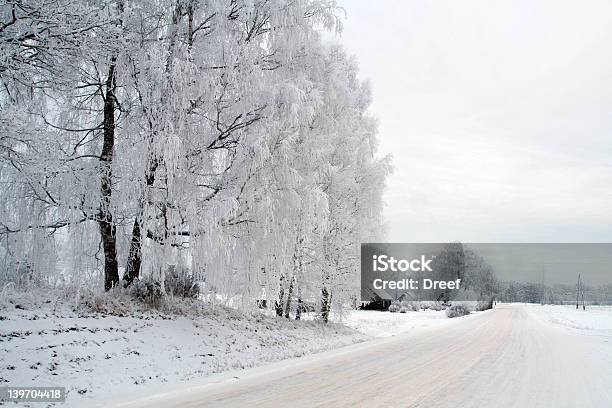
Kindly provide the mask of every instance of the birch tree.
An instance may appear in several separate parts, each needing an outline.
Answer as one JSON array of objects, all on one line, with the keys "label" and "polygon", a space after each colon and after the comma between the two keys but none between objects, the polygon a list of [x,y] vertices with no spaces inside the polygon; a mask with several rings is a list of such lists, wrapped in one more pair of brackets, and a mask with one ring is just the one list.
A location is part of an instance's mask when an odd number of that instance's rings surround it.
[{"label": "birch tree", "polygon": [[327,44],[322,38],[322,30],[341,31],[340,11],[332,0],[234,0],[160,0],[99,2],[79,0],[71,2],[10,1],[2,5],[0,78],[1,82],[0,214],[3,262],[7,268],[37,270],[48,278],[58,277],[58,269],[73,277],[84,271],[100,274],[105,290],[149,276],[164,285],[164,273],[181,263],[185,269],[206,279],[205,289],[243,307],[251,307],[263,290],[282,316],[291,318],[296,304],[315,304],[322,320],[327,321],[333,307],[340,311],[358,294],[359,242],[378,239],[382,233],[382,194],[390,160],[377,156],[376,121],[367,114],[371,96],[367,84],[357,79],[357,64],[340,47]]}]

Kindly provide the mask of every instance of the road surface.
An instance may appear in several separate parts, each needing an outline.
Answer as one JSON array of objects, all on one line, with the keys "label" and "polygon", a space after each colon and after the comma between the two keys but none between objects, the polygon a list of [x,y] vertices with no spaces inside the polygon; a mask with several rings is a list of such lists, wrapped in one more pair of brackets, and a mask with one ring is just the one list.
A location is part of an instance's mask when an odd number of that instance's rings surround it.
[{"label": "road surface", "polygon": [[455,319],[447,324],[423,329],[390,338],[363,343],[320,354],[282,362],[229,375],[219,375],[201,383],[146,397],[135,401],[111,405],[125,408],[263,407],[464,407],[612,407],[612,369],[609,356],[612,351],[612,345],[602,338],[575,334],[539,320],[526,307],[506,305],[477,315]]}]

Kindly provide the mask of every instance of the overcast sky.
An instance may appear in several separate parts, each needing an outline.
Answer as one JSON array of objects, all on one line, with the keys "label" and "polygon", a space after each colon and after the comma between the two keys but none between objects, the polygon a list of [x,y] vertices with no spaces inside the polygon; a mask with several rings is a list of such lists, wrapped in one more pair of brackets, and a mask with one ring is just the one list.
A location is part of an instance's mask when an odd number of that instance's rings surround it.
[{"label": "overcast sky", "polygon": [[362,77],[371,81],[374,101],[371,111],[379,118],[382,153],[393,153],[395,170],[388,183],[385,214],[389,225],[388,242],[442,242],[458,240],[466,242],[612,242],[612,0],[421,0],[387,1],[343,0],[347,18],[340,42],[358,59]]}]

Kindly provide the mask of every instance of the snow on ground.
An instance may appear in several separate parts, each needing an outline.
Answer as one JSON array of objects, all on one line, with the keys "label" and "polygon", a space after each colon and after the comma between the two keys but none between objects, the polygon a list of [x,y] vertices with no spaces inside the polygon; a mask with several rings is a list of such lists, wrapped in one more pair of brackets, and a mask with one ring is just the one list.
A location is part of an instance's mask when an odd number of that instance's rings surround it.
[{"label": "snow on ground", "polygon": [[244,313],[228,308],[195,301],[174,302],[164,313],[137,304],[126,295],[76,296],[72,293],[36,290],[25,292],[5,289],[0,293],[0,385],[25,386],[65,386],[69,394],[66,406],[86,406],[95,401],[108,398],[108,394],[134,394],[166,384],[172,385],[222,372],[227,372],[333,349],[378,337],[389,337],[418,328],[447,324],[454,319],[448,319],[443,311],[424,310],[419,312],[397,313],[373,311],[352,311],[342,317],[337,316],[327,325],[315,320],[311,314],[304,314],[301,321],[281,319],[258,312]]},{"label": "snow on ground", "polygon": [[151,311],[121,311],[113,313],[97,312],[47,293],[34,296],[3,299],[0,305],[0,384],[6,386],[66,386],[68,393],[67,406],[84,407],[113,393],[136,393],[139,387],[154,388],[156,384],[177,383],[224,371],[256,366],[264,363],[332,349],[369,339],[369,337],[343,325],[269,318],[257,313],[243,314],[231,309],[200,304],[189,316]]},{"label": "snow on ground", "polygon": [[434,325],[445,324],[453,320],[447,318],[444,310],[440,311],[428,310],[422,310],[418,312],[413,311],[405,313],[393,313],[385,311],[359,310],[351,311],[342,321],[348,326],[364,334],[374,337],[387,337],[410,331],[416,328],[429,327]]},{"label": "snow on ground", "polygon": [[548,311],[548,307],[535,309],[531,306],[503,304],[493,310],[448,320],[448,324],[417,330],[407,335],[383,338],[308,357],[272,364],[241,372],[224,374],[172,389],[157,390],[153,395],[143,395],[130,400],[120,399],[123,408],[180,408],[212,406],[219,407],[351,407],[355,406],[428,407],[493,407],[500,408],[531,407],[569,408],[582,407],[612,407],[612,355],[608,339],[573,333],[536,318],[535,314]]},{"label": "snow on ground", "polygon": [[555,326],[578,334],[602,336],[612,338],[612,306],[599,306],[587,305],[584,311],[581,306],[578,310],[574,305],[544,305],[528,304],[524,306],[532,315],[539,319]]}]

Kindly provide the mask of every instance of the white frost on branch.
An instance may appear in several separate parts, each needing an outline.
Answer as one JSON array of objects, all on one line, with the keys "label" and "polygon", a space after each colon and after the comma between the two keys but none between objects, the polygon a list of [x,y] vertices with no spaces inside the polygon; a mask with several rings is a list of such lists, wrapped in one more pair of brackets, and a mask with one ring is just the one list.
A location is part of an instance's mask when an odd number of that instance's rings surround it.
[{"label": "white frost on branch", "polygon": [[340,310],[358,297],[359,242],[379,240],[382,233],[382,192],[390,167],[388,158],[377,157],[376,122],[367,114],[371,96],[368,86],[357,79],[357,65],[340,47],[323,43],[320,30],[341,30],[340,10],[332,0],[240,0],[53,1],[28,0],[0,5],[0,263],[6,277],[27,274],[49,281],[102,277],[108,289],[149,274],[162,280],[167,267],[178,264],[206,280],[205,288],[248,308],[264,294],[280,315],[294,314],[296,303],[314,304],[325,321],[331,306]]}]

